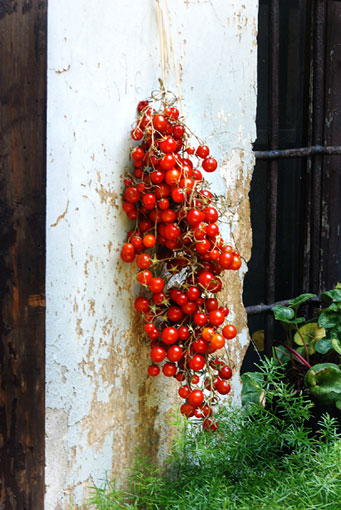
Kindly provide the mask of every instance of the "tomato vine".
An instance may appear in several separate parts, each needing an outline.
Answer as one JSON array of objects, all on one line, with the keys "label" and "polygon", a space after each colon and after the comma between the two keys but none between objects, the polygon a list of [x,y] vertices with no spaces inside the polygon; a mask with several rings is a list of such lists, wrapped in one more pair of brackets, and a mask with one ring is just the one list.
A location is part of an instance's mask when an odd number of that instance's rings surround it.
[{"label": "tomato vine", "polygon": [[[166,377],[174,377],[180,382],[179,396],[186,401],[181,406],[181,413],[189,418],[193,417],[202,422],[204,429],[216,430],[217,425],[212,416],[214,406],[218,401],[218,395],[229,394],[232,371],[219,355],[226,342],[236,336],[238,330],[231,324],[225,324],[229,311],[227,307],[220,305],[216,295],[222,288],[221,274],[225,270],[238,270],[241,265],[240,254],[222,240],[218,223],[219,216],[216,197],[210,191],[201,171],[214,172],[218,166],[216,159],[211,156],[209,147],[196,137],[186,125],[175,106],[176,98],[164,89],[153,93],[150,99],[138,103],[138,119],[131,132],[131,139],[139,143],[130,150],[134,168],[125,175],[122,207],[129,219],[135,222],[135,227],[129,232],[121,250],[121,257],[124,262],[131,263],[135,261],[138,269],[136,279],[141,287],[140,296],[135,299],[135,309],[143,316],[145,333],[150,345],[151,364],[148,369],[149,376],[156,377],[162,372]],[[190,143],[194,137],[197,147]]]}]

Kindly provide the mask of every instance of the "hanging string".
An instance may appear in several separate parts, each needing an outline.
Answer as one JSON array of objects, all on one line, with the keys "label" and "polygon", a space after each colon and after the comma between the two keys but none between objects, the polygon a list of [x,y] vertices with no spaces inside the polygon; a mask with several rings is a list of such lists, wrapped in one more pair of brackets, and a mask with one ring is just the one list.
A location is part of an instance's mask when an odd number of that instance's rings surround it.
[{"label": "hanging string", "polygon": [[156,0],[157,8],[158,32],[159,32],[160,48],[161,73],[162,79],[163,87],[166,87],[166,82],[167,84],[168,77],[170,70],[168,49],[167,36],[164,24],[164,21],[162,9],[160,2],[160,0]]},{"label": "hanging string", "polygon": [[[163,12],[160,0],[156,0],[157,8],[158,29],[159,33],[160,45],[161,72],[162,76],[163,85],[166,90],[167,87],[167,82],[170,71],[169,56],[167,34],[165,29]],[[164,0],[165,5],[165,9],[164,9],[167,20],[168,33],[169,39],[169,45],[172,56],[175,75],[177,84],[178,98],[181,115],[183,118],[183,108],[181,90],[179,73],[176,58],[173,39],[171,27],[171,23],[167,0]]]}]

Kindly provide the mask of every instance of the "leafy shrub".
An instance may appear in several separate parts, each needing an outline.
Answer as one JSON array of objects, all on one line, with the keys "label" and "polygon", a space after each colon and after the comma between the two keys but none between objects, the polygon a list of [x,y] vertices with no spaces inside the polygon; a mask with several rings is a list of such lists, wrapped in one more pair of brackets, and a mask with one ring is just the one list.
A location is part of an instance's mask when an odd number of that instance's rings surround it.
[{"label": "leafy shrub", "polygon": [[[266,361],[261,368],[264,397],[270,405],[251,404],[241,409],[221,409],[218,419],[219,423],[218,433],[199,432],[191,425],[187,424],[185,432],[180,431],[172,452],[163,471],[140,456],[128,476],[129,491],[116,490],[115,484],[107,481],[103,489],[94,489],[89,507],[99,510],[245,510],[259,509],[276,510],[340,509],[341,497],[341,442],[337,430],[337,421],[326,414],[321,421],[319,435],[314,435],[305,424],[310,415],[312,403],[296,393],[284,382],[282,370],[272,361]],[[272,410],[276,406],[276,415]]]}]

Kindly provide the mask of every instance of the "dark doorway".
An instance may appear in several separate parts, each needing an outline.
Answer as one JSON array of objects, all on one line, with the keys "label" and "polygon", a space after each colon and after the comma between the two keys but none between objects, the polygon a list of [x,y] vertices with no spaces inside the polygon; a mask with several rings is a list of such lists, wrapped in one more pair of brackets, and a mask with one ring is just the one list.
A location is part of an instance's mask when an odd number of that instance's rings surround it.
[{"label": "dark doorway", "polygon": [[[265,329],[265,353],[271,354],[274,326],[271,312],[267,311],[274,302],[290,299],[303,292],[319,293],[334,286],[341,277],[341,252],[340,248],[341,202],[340,198],[341,166],[341,2],[329,0],[261,0],[259,10],[257,140],[254,147],[257,160],[250,191],[253,238],[252,256],[244,286],[244,303],[248,311],[250,332]],[[256,357],[251,346],[243,364],[248,370]]]}]

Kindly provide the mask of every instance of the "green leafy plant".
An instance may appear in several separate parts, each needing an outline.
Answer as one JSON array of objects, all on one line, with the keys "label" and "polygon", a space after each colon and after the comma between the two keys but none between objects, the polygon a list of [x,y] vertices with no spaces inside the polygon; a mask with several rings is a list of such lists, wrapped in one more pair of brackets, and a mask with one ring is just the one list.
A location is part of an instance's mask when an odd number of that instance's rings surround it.
[{"label": "green leafy plant", "polygon": [[311,394],[315,399],[323,404],[335,404],[337,408],[341,410],[341,371],[340,366],[330,363],[316,364],[308,371],[305,377],[305,383]]},{"label": "green leafy plant", "polygon": [[341,285],[337,284],[336,288],[325,292],[321,295],[322,301],[329,302],[327,306],[319,310],[315,318],[308,320],[298,314],[300,306],[316,296],[312,294],[303,294],[289,302],[288,306],[279,305],[273,308],[275,319],[281,322],[285,332],[285,341],[274,347],[274,355],[278,363],[286,366],[288,378],[294,383],[297,389],[301,388],[304,383],[312,398],[320,404],[329,405],[334,404],[339,407],[341,399],[340,381],[341,371],[338,365],[341,353]]},{"label": "green leafy plant", "polygon": [[107,482],[104,488],[94,489],[89,507],[98,510],[249,510],[257,509],[276,510],[316,510],[320,509],[337,510],[341,499],[341,449],[336,420],[325,414],[320,422],[320,434],[314,435],[306,425],[313,405],[304,395],[295,393],[292,387],[285,382],[285,371],[273,360],[264,362],[259,369],[262,376],[261,390],[269,405],[265,407],[256,403],[240,408],[222,408],[217,415],[219,426],[217,434],[200,432],[188,423],[185,431],[180,430],[172,451],[162,470],[146,459],[139,458],[130,471],[126,490],[118,490],[113,483]]}]

